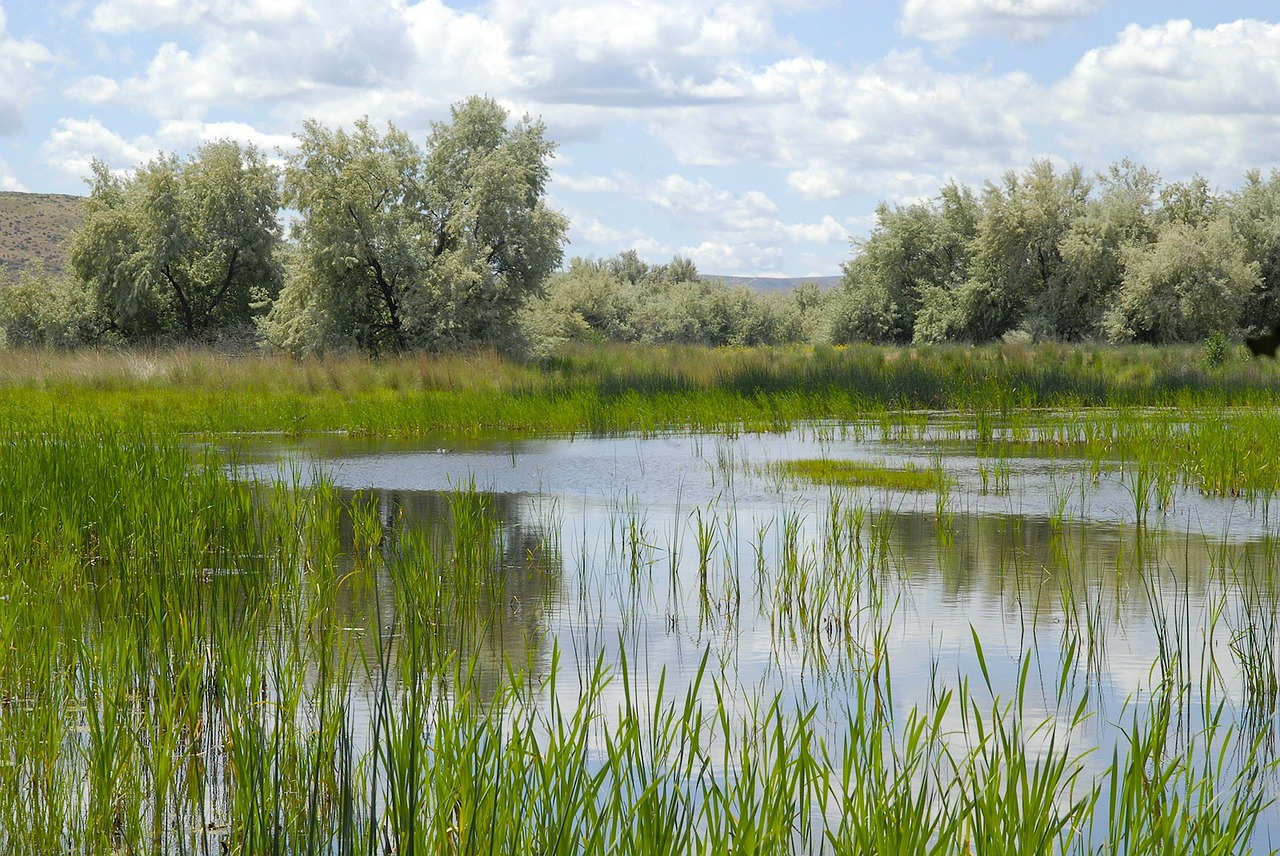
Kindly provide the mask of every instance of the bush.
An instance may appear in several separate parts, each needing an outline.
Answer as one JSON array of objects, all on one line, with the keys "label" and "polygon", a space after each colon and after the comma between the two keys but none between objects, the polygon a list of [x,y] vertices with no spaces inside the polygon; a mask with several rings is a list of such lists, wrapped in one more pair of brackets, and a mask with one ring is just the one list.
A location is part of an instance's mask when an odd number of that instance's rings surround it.
[{"label": "bush", "polygon": [[104,325],[94,310],[94,299],[89,287],[71,277],[50,275],[41,264],[22,270],[16,281],[0,282],[0,343],[7,347],[42,347],[69,348],[99,340]]}]

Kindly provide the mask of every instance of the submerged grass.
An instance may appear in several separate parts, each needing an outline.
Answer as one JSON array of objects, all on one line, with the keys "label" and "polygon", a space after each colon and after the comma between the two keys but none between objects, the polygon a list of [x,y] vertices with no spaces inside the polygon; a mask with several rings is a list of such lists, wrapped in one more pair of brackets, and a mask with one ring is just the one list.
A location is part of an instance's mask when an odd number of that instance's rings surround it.
[{"label": "submerged grass", "polygon": [[910,464],[902,468],[895,468],[858,461],[823,459],[800,459],[783,461],[769,466],[783,477],[828,485],[846,487],[873,487],[903,491],[926,491],[938,489],[938,475],[932,470],[920,469]]}]

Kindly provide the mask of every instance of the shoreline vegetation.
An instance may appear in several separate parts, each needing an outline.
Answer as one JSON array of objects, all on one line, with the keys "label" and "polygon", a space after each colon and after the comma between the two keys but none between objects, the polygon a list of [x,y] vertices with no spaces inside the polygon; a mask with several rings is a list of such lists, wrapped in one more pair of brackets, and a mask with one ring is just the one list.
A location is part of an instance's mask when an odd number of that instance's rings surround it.
[{"label": "shoreline vegetation", "polygon": [[675,430],[783,430],[795,421],[872,419],[920,411],[965,411],[988,419],[1036,409],[1140,407],[1163,408],[1265,408],[1280,401],[1280,365],[1235,348],[1226,360],[1205,361],[1201,347],[1003,344],[983,346],[784,346],[769,348],[707,348],[692,346],[576,346],[539,361],[516,360],[491,351],[370,357],[354,353],[297,359],[278,353],[233,356],[197,348],[48,350],[18,349],[0,351],[0,411],[15,417],[46,412],[80,412],[128,420],[142,413],[163,421],[164,428],[186,433],[341,432],[364,436],[409,437],[422,434],[504,431],[528,434]]},{"label": "shoreline vegetation", "polygon": [[[1267,503],[1280,487],[1280,419],[1280,368],[1233,351],[1209,366],[1198,349],[1000,344],[982,347],[705,349],[688,347],[577,347],[536,363],[481,352],[433,356],[228,357],[211,351],[0,351],[0,849],[13,852],[282,853],[1121,853],[1265,853],[1255,835],[1273,805],[1280,670],[1275,601],[1280,552],[1270,540],[1257,568],[1220,549],[1210,621],[1231,623],[1229,647],[1212,624],[1203,638],[1186,601],[1164,601],[1155,583],[1169,572],[1144,521],[1179,488]],[[560,545],[553,513],[511,552],[493,499],[467,485],[445,494],[437,522],[411,525],[368,494],[343,496],[327,481],[238,482],[215,446],[189,442],[255,431],[418,437],[432,432],[550,434],[674,431],[782,431],[812,421],[824,432],[871,430],[884,441],[923,439],[930,428],[998,463],[1002,447],[1060,452],[1082,468],[1121,466],[1135,516],[1116,567],[1146,589],[1161,646],[1143,693],[1102,714],[1087,687],[1105,651],[1108,618],[1087,593],[1061,585],[1062,645],[996,664],[973,627],[967,675],[935,675],[928,703],[904,705],[887,654],[898,617],[889,587],[897,573],[880,516],[849,499],[833,500],[812,541],[798,516],[784,516],[749,568],[720,549],[715,507],[688,512],[690,563],[647,562],[646,511],[620,508],[617,555],[601,558],[622,593],[617,605],[564,591],[573,611],[642,609],[651,575],[666,574],[699,605],[697,621],[733,639],[732,593],[747,585],[778,632],[773,656],[803,665],[813,696],[740,687],[706,649],[685,686],[640,683],[623,640],[597,639],[568,666],[562,640],[535,640],[546,663],[513,661],[501,646],[551,602],[573,544]],[[941,545],[957,511],[939,463],[937,531]],[[1226,701],[1217,659],[1240,664],[1245,698]],[[1079,574],[1073,549],[1060,548],[1038,576]],[[1093,741],[1103,717],[1118,729],[1114,744]]]},{"label": "shoreline vegetation", "polygon": [[[376,355],[493,347],[509,354],[545,358],[576,344],[759,346],[862,343],[910,345],[1052,342],[1203,346],[1214,360],[1241,341],[1273,353],[1280,324],[1280,171],[1250,170],[1238,188],[1220,192],[1199,175],[1177,183],[1127,159],[1096,173],[1039,160],[974,189],[951,182],[920,203],[878,206],[870,233],[854,240],[836,288],[804,280],[788,293],[764,293],[701,275],[692,259],[677,254],[667,263],[646,263],[633,248],[606,258],[564,258],[568,219],[545,204],[555,146],[538,120],[512,117],[492,99],[473,97],[458,103],[422,144],[388,123],[384,130],[365,118],[348,130],[307,121],[280,167],[261,150],[225,140],[207,143],[185,160],[172,153],[119,173],[94,160],[78,225],[65,225],[66,266],[54,240],[46,256],[0,278],[0,345],[65,347],[239,340],[303,355],[353,349]],[[297,211],[286,236],[280,212]]]}]

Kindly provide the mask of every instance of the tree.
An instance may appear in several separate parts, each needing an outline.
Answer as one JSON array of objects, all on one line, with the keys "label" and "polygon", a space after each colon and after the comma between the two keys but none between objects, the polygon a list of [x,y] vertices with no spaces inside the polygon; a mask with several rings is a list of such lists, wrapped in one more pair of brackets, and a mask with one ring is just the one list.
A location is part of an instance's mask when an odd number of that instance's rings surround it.
[{"label": "tree", "polygon": [[969,280],[957,295],[954,322],[957,337],[973,341],[984,341],[999,337],[1013,329],[1024,325],[1051,335],[1059,335],[1055,309],[1060,305],[1067,268],[1064,264],[1061,244],[1076,217],[1083,211],[1092,186],[1079,166],[1072,166],[1058,176],[1047,159],[1033,162],[1021,177],[1010,171],[1001,186],[988,184],[983,201],[983,214],[973,246]]},{"label": "tree", "polygon": [[451,124],[436,123],[427,145],[426,176],[432,227],[432,274],[416,299],[413,326],[418,341],[432,347],[465,345],[474,342],[503,343],[516,332],[516,312],[530,296],[540,295],[546,278],[561,264],[567,220],[544,203],[554,145],[545,139],[545,126],[526,117],[508,129],[506,111],[490,98],[472,97],[453,108]]},{"label": "tree", "polygon": [[731,286],[720,280],[703,280],[691,259],[677,255],[668,263],[651,265],[642,261],[634,250],[628,250],[601,261],[572,258],[567,269],[550,277],[544,297],[530,301],[520,319],[534,352],[545,356],[568,342],[642,342],[648,344],[695,344],[711,346],[749,346],[805,341],[815,338],[828,301],[814,282],[799,286],[792,294],[759,294],[747,286]]},{"label": "tree", "polygon": [[1124,279],[1126,254],[1148,246],[1156,239],[1157,227],[1155,212],[1159,175],[1126,159],[1111,166],[1107,173],[1098,176],[1099,196],[1089,200],[1082,211],[1072,222],[1060,245],[1065,270],[1057,292],[1048,296],[1054,303],[1043,307],[1041,317],[1046,323],[1048,334],[1060,339],[1075,340],[1103,336],[1105,311],[1112,305]]},{"label": "tree", "polygon": [[1127,248],[1124,281],[1105,322],[1108,335],[1114,341],[1137,341],[1158,344],[1199,341],[1213,334],[1234,335],[1248,297],[1259,286],[1258,263],[1246,261],[1241,246],[1234,240],[1224,217],[1196,226],[1180,221],[1168,222],[1152,245]]},{"label": "tree", "polygon": [[164,154],[125,177],[114,176],[100,160],[93,163],[85,220],[70,244],[70,268],[88,286],[107,327],[127,341],[177,335],[189,337],[218,329],[249,324],[256,308],[276,294],[281,277],[274,253],[279,241],[277,172],[254,147],[242,147],[231,140],[205,144],[188,161]]},{"label": "tree", "polygon": [[633,248],[622,252],[615,256],[605,260],[601,264],[602,269],[621,283],[635,285],[647,280],[651,277],[651,268],[647,263],[640,259],[638,254]]},{"label": "tree", "polygon": [[61,348],[71,348],[94,340],[101,332],[101,320],[94,315],[94,302],[85,285],[71,276],[49,274],[41,263],[23,268],[15,282],[0,271],[0,346],[11,347],[35,346]]},{"label": "tree", "polygon": [[391,126],[382,136],[367,119],[357,122],[353,132],[332,131],[315,121],[305,122],[295,153],[289,157],[284,175],[284,202],[302,216],[292,229],[296,248],[287,265],[284,288],[263,325],[269,339],[292,350],[317,350],[346,344],[373,353],[405,347],[404,305],[422,278],[420,248],[428,234],[422,184],[423,156],[407,135]]},{"label": "tree", "polygon": [[1256,335],[1270,332],[1280,325],[1280,171],[1273,170],[1265,181],[1259,171],[1253,170],[1246,174],[1246,184],[1228,203],[1227,216],[1236,240],[1240,245],[1246,261],[1258,264],[1260,286],[1249,296],[1240,323],[1247,334]]},{"label": "tree", "polygon": [[967,278],[970,248],[980,211],[971,190],[952,183],[943,188],[935,201],[891,208],[883,202],[877,207],[877,224],[868,239],[859,243],[860,255],[845,265],[843,299],[833,334],[841,341],[910,342],[915,337],[917,316],[928,294],[937,302]]},{"label": "tree", "polygon": [[1161,204],[1158,214],[1162,224],[1171,224],[1178,223],[1194,227],[1205,225],[1222,211],[1223,200],[1212,192],[1206,179],[1198,174],[1183,182],[1175,182],[1164,187],[1160,193]]},{"label": "tree", "polygon": [[637,290],[626,285],[610,272],[606,263],[575,257],[570,262],[567,269],[550,276],[543,297],[529,301],[521,319],[524,337],[538,354],[550,353],[563,344],[571,341],[594,342],[632,342],[637,340],[634,324],[636,313]]},{"label": "tree", "polygon": [[364,119],[351,134],[308,122],[285,172],[285,199],[302,217],[296,228],[297,256],[289,266],[284,289],[263,326],[270,339],[299,352],[351,345],[375,353],[413,347],[443,349],[485,342],[506,347],[514,341],[519,310],[529,297],[540,294],[547,276],[560,264],[567,223],[562,215],[547,208],[544,199],[553,145],[544,139],[544,126],[525,118],[508,129],[506,111],[489,98],[471,98],[452,108],[452,123],[435,125],[424,150],[392,125],[381,135]]}]

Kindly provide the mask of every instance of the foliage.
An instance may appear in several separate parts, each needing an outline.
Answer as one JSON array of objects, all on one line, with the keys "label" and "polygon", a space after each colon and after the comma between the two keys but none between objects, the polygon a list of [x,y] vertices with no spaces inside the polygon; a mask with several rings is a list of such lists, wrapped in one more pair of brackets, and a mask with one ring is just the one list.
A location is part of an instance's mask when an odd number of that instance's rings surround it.
[{"label": "foliage", "polygon": [[971,243],[976,235],[979,212],[978,202],[970,190],[952,183],[942,189],[935,201],[892,208],[883,203],[877,208],[878,223],[868,239],[857,244],[861,254],[844,266],[844,293],[832,333],[833,342],[865,341],[906,344],[916,335],[918,316],[924,304],[933,309],[943,298],[929,290],[951,291],[967,278]]},{"label": "foliage", "polygon": [[543,202],[553,145],[545,140],[543,126],[526,118],[508,129],[506,111],[490,98],[471,98],[453,108],[451,124],[437,124],[423,150],[392,125],[381,135],[366,118],[351,132],[329,130],[316,121],[308,122],[285,172],[285,201],[302,215],[294,230],[299,249],[288,265],[285,287],[263,326],[268,338],[291,351],[304,352],[347,346],[378,353],[413,347],[440,349],[484,343],[510,345],[519,309],[526,300],[541,293],[544,280],[559,264],[567,221]]},{"label": "foliage", "polygon": [[831,341],[896,343],[983,342],[1013,337],[1057,341],[1103,340],[1160,343],[1195,341],[1218,334],[1228,341],[1270,332],[1280,324],[1280,175],[1250,172],[1241,191],[1217,195],[1201,175],[1165,185],[1157,173],[1124,159],[1090,180],[1077,165],[1060,171],[1043,159],[987,187],[978,201],[969,190],[951,182],[931,202],[877,209],[877,224],[866,241],[857,242],[832,314]]},{"label": "foliage", "polygon": [[1246,302],[1259,283],[1257,263],[1245,262],[1241,246],[1231,239],[1228,223],[1220,219],[1196,227],[1179,221],[1163,229],[1155,243],[1147,247],[1130,247],[1125,254],[1126,274],[1116,301],[1105,320],[1108,335],[1115,341],[1134,340],[1153,343],[1199,341],[1210,335],[1233,332]]},{"label": "foliage", "polygon": [[984,193],[982,218],[973,245],[969,278],[956,297],[953,318],[954,335],[962,340],[985,341],[1003,336],[1007,332],[1023,325],[1057,331],[1058,313],[1068,306],[1064,300],[1068,278],[1060,245],[1076,218],[1082,215],[1091,186],[1079,167],[1071,167],[1059,176],[1048,160],[1035,161],[1021,177],[1009,171],[1001,185],[988,184]]},{"label": "foliage", "polygon": [[1244,333],[1255,335],[1269,332],[1280,326],[1280,171],[1273,170],[1265,180],[1259,171],[1253,170],[1246,174],[1245,186],[1230,198],[1226,216],[1231,224],[1234,239],[1240,244],[1244,260],[1258,265],[1258,286],[1246,301],[1240,323]]},{"label": "foliage", "polygon": [[546,355],[571,342],[601,342],[719,346],[754,346],[813,341],[821,335],[826,296],[812,283],[803,284],[789,294],[761,294],[750,288],[700,277],[692,260],[677,256],[668,264],[648,265],[632,250],[601,261],[573,258],[567,270],[550,277],[544,298],[530,302],[521,323],[535,354]]},{"label": "foliage", "polygon": [[258,150],[225,140],[203,145],[192,159],[183,161],[172,155],[158,157],[127,177],[114,176],[101,161],[94,161],[84,223],[71,242],[70,265],[76,276],[89,287],[108,328],[127,341],[193,335],[249,323],[258,307],[277,292],[280,276],[274,254],[279,238],[277,172]]},{"label": "foliage", "polygon": [[1062,239],[1060,247],[1066,270],[1053,301],[1045,300],[1044,325],[1038,332],[1047,337],[1067,340],[1096,339],[1104,334],[1103,320],[1107,309],[1112,304],[1124,278],[1124,254],[1127,248],[1147,246],[1156,238],[1157,228],[1154,218],[1156,190],[1160,180],[1158,175],[1125,160],[1111,166],[1108,172],[1098,177],[1099,196],[1089,199]]},{"label": "foliage", "polygon": [[5,283],[0,277],[0,346],[45,347],[65,349],[99,340],[103,322],[93,311],[94,303],[84,284],[68,276],[52,276],[38,263],[22,270],[16,281]]}]

